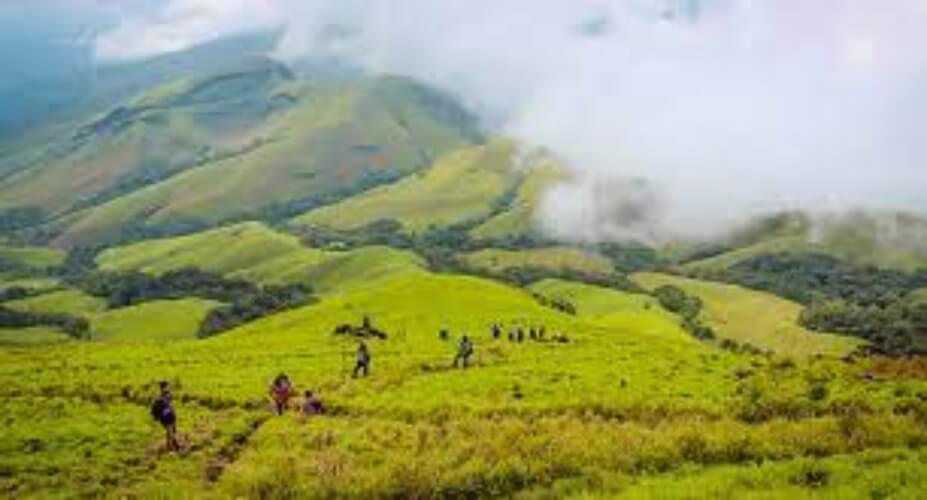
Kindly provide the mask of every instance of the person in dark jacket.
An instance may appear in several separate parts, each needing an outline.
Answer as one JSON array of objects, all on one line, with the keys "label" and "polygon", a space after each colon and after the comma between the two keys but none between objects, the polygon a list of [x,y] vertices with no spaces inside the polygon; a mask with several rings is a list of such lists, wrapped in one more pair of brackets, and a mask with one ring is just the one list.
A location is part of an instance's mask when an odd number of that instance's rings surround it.
[{"label": "person in dark jacket", "polygon": [[474,351],[473,342],[465,335],[459,340],[457,353],[454,359],[453,365],[456,369],[460,363],[466,369],[469,365],[469,360]]},{"label": "person in dark jacket", "polygon": [[368,348],[366,344],[362,342],[359,346],[356,355],[356,363],[352,375],[355,379],[362,372],[364,377],[369,376],[369,369],[371,361],[371,356]]},{"label": "person in dark jacket", "polygon": [[154,419],[164,427],[166,434],[166,448],[171,451],[176,451],[180,449],[180,444],[177,437],[176,418],[176,414],[173,405],[173,396],[168,381],[159,382],[160,394],[153,403],[150,409],[151,414]]}]

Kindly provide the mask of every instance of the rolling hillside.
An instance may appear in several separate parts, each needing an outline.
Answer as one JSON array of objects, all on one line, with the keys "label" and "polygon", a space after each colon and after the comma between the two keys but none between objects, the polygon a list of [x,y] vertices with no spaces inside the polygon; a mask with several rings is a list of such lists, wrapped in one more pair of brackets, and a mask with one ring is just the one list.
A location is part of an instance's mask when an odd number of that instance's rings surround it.
[{"label": "rolling hillside", "polygon": [[100,269],[110,271],[137,270],[153,274],[190,267],[218,273],[233,278],[240,278],[264,284],[309,283],[319,293],[332,293],[352,286],[371,282],[394,273],[422,269],[424,262],[411,252],[384,247],[367,247],[349,251],[325,251],[304,246],[297,237],[275,231],[260,223],[250,222],[180,237],[145,241],[131,245],[107,250],[97,258]]},{"label": "rolling hillside", "polygon": [[66,289],[42,294],[37,296],[5,303],[4,306],[15,310],[46,313],[60,313],[78,316],[88,316],[103,312],[106,308],[106,301],[96,297],[88,295],[80,291],[71,289]]},{"label": "rolling hillside", "polygon": [[[270,56],[280,32],[225,38],[175,53],[96,68],[66,106],[36,115],[16,137],[0,137],[0,320],[0,492],[11,498],[731,498],[923,498],[927,487],[927,346],[927,275],[910,272],[927,266],[927,220],[906,214],[778,215],[758,219],[721,241],[671,243],[660,249],[623,241],[583,246],[549,240],[535,220],[547,189],[571,175],[556,153],[487,134],[456,97],[407,77],[367,73],[336,57],[282,62]],[[169,445],[150,408],[163,382],[170,384],[181,449]],[[268,383],[286,373],[296,389],[283,414],[269,410]],[[353,28],[331,24],[315,42],[353,45]],[[370,349],[370,374],[353,373],[361,344]],[[321,414],[300,411],[310,389],[324,402]],[[797,302],[722,281],[774,291]],[[803,254],[792,263],[769,253]],[[763,255],[750,270],[736,264]]]},{"label": "rolling hillside", "polygon": [[584,273],[592,275],[606,275],[615,271],[611,262],[606,258],[589,251],[564,246],[518,250],[486,249],[477,251],[462,255],[461,259],[470,266],[496,273],[518,268],[532,268],[545,269],[556,272],[561,271],[571,271]]},{"label": "rolling hillside", "polygon": [[390,219],[398,222],[409,232],[420,232],[430,228],[450,225],[489,216],[493,209],[494,202],[516,186],[518,181],[517,173],[510,168],[516,146],[506,141],[450,152],[439,158],[431,169],[393,184],[381,187],[339,203],[318,209],[294,219],[294,224],[323,226],[341,229],[355,229],[379,220]]},{"label": "rolling hillside", "polygon": [[59,265],[65,260],[65,253],[59,250],[42,247],[27,247],[4,245],[0,245],[0,262],[5,262],[24,267],[39,270],[54,267]]},{"label": "rolling hillside", "polygon": [[815,332],[806,329],[797,324],[801,308],[799,304],[762,292],[753,291],[737,286],[653,273],[634,274],[633,279],[646,288],[652,290],[664,285],[674,285],[703,300],[704,309],[700,317],[716,331],[719,337],[752,344],[766,349],[770,349],[783,356],[804,356],[814,354],[842,355],[851,352],[862,341],[848,337]]},{"label": "rolling hillside", "polygon": [[709,271],[727,268],[741,261],[758,255],[783,252],[792,253],[823,253],[858,264],[905,270],[927,269],[927,221],[915,216],[903,214],[878,214],[850,213],[814,219],[800,214],[787,214],[764,219],[745,229],[723,245],[732,249],[711,257],[690,262],[682,266],[685,271]]},{"label": "rolling hillside", "polygon": [[254,147],[262,141],[260,126],[267,118],[286,109],[290,103],[275,89],[294,78],[285,67],[268,59],[257,59],[243,63],[220,74],[192,75],[150,90],[128,102],[93,118],[73,131],[64,152],[53,161],[44,162],[6,179],[0,185],[0,207],[35,206],[52,215],[59,214],[98,204],[218,158],[235,155]]},{"label": "rolling hillside", "polygon": [[521,168],[531,168],[515,192],[514,198],[505,209],[473,228],[470,232],[470,236],[478,240],[495,240],[513,237],[534,235],[537,231],[536,216],[536,210],[547,189],[566,178],[566,174],[562,166],[551,159],[542,155],[534,158],[527,158]]},{"label": "rolling hillside", "polygon": [[[789,491],[821,495],[856,483],[844,476],[863,468],[873,480],[907,472],[911,482],[895,486],[900,493],[919,491],[924,464],[904,448],[927,437],[914,416],[893,411],[920,382],[890,380],[868,385],[858,376],[865,367],[824,360],[799,361],[791,369],[761,356],[732,353],[691,338],[660,311],[643,309],[632,315],[638,322],[625,325],[598,320],[598,313],[619,304],[636,309],[633,299],[562,282],[539,285],[543,289],[583,295],[580,317],[542,307],[523,291],[477,278],[418,274],[394,276],[373,286],[255,322],[213,339],[159,344],[71,344],[43,350],[0,349],[0,369],[7,422],[2,441],[3,489],[33,495],[113,493],[118,496],[182,495],[186,490],[216,497],[354,495],[426,496],[456,491],[478,495],[557,491],[558,496],[586,495],[607,496],[678,487],[703,478],[715,486],[728,477],[755,477],[759,461],[766,478],[759,485],[731,480],[723,483],[733,497],[758,493],[768,484],[789,483]],[[268,416],[264,397],[269,379],[285,370],[299,389],[318,390],[332,413],[318,417]],[[186,452],[180,455],[162,453],[162,432],[150,423],[147,405],[156,380],[173,380]],[[369,379],[352,379],[348,373],[356,340],[331,334],[334,324],[359,321],[364,314],[390,335],[386,341],[370,340],[374,367]],[[539,325],[568,336],[569,342],[492,340],[488,327],[496,321],[508,325]],[[476,342],[474,365],[468,370],[449,368],[456,339],[466,331]],[[813,467],[837,481],[816,485],[790,460],[813,455]],[[851,437],[836,408],[857,403],[864,393],[868,411],[854,418]],[[897,449],[887,467],[857,464],[872,448]],[[808,397],[810,380],[826,380],[823,396]],[[449,328],[452,340],[442,341],[436,332]]]},{"label": "rolling hillside", "polygon": [[263,211],[286,214],[423,169],[444,151],[469,144],[479,137],[468,114],[438,93],[407,80],[396,77],[380,77],[351,84],[302,84],[289,89],[282,95],[289,108],[263,125],[261,143],[238,154],[214,160],[96,207],[75,214],[62,222],[63,231],[54,243],[61,246],[72,246],[82,242],[114,239],[127,227],[169,227],[173,224],[212,223],[238,215]]},{"label": "rolling hillside", "polygon": [[89,316],[93,333],[92,340],[112,342],[153,342],[174,341],[184,339],[194,339],[201,322],[208,312],[222,304],[213,301],[191,298],[185,299],[152,301],[136,305],[107,311]]}]

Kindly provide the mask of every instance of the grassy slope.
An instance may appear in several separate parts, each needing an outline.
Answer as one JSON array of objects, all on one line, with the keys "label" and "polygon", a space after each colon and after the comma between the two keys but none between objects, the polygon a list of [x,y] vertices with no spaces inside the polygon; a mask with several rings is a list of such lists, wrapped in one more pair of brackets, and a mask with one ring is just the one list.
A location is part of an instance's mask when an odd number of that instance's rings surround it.
[{"label": "grassy slope", "polygon": [[513,187],[517,177],[509,169],[516,146],[510,142],[496,142],[485,146],[477,146],[444,154],[429,170],[396,183],[382,187],[333,205],[317,209],[295,219],[295,224],[324,226],[342,229],[354,229],[382,219],[392,219],[400,222],[409,231],[421,231],[433,226],[444,226],[486,216],[490,213],[493,201]]},{"label": "grassy slope", "polygon": [[515,236],[528,235],[534,232],[536,210],[546,190],[555,183],[565,178],[565,173],[561,168],[553,164],[548,160],[542,159],[531,168],[519,186],[514,200],[509,208],[503,212],[493,217],[471,230],[470,235],[476,239],[497,239]]},{"label": "grassy slope", "polygon": [[[120,341],[172,340],[194,337],[200,323],[208,311],[218,306],[217,302],[195,298],[155,301],[129,307],[111,310],[107,310],[105,300],[85,294],[76,290],[61,290],[21,300],[8,302],[4,306],[17,310],[46,313],[63,313],[85,318],[90,321],[94,340]],[[12,341],[18,332],[31,343],[59,341],[61,333],[53,330],[36,328],[7,333],[4,339]]]},{"label": "grassy slope", "polygon": [[782,252],[795,253],[824,253],[860,264],[869,264],[882,267],[909,270],[927,268],[927,243],[922,235],[927,234],[927,221],[913,216],[897,214],[868,214],[852,213],[822,219],[813,223],[801,216],[791,216],[788,221],[765,234],[757,234],[742,242],[735,243],[735,249],[717,256],[688,263],[682,267],[688,271],[707,271],[723,269],[743,260],[757,255]]},{"label": "grassy slope", "polygon": [[[121,181],[149,176],[166,176],[183,170],[210,156],[238,150],[258,138],[262,122],[278,108],[274,100],[275,88],[289,79],[286,69],[264,57],[248,58],[218,74],[192,72],[187,76],[153,88],[124,104],[90,119],[75,130],[60,135],[60,142],[49,146],[49,158],[21,172],[0,184],[0,205],[37,205],[52,214],[68,209],[79,202],[113,187]],[[62,150],[54,154],[54,147]]]},{"label": "grassy slope", "polygon": [[31,327],[33,328],[11,329],[0,329],[0,347],[28,347],[33,346],[40,347],[69,342],[72,339],[64,333],[55,329],[46,327]]},{"label": "grassy slope", "polygon": [[153,301],[129,307],[106,311],[91,317],[94,340],[126,342],[149,341],[169,341],[194,338],[200,323],[207,313],[220,305],[218,302],[193,298],[186,299]]},{"label": "grassy slope", "polygon": [[896,498],[915,500],[927,490],[927,454],[926,450],[890,449],[869,451],[853,455],[844,455],[821,459],[805,458],[738,466],[696,467],[677,473],[638,480],[629,477],[615,478],[616,493],[604,496],[623,499],[652,498],[745,498],[763,500],[819,499],[823,498],[846,499]]},{"label": "grassy slope", "polygon": [[97,258],[101,269],[113,271],[134,270],[155,274],[186,267],[195,267],[229,276],[267,284],[305,282],[321,293],[334,292],[402,271],[418,269],[425,265],[420,258],[409,252],[383,247],[371,247],[342,252],[324,251],[303,246],[297,237],[277,232],[260,223],[250,222],[181,237],[147,241],[108,250]]},{"label": "grassy slope", "polygon": [[60,265],[65,260],[65,253],[59,250],[40,247],[18,247],[6,245],[0,245],[0,260],[16,262],[30,268],[42,269]]},{"label": "grassy slope", "polygon": [[28,278],[14,278],[0,277],[0,290],[5,290],[16,287],[22,288],[35,291],[48,291],[56,288],[60,286],[60,282],[55,278],[46,277]]},{"label": "grassy slope", "polygon": [[587,316],[602,317],[620,313],[663,312],[656,300],[648,295],[630,293],[582,283],[557,279],[544,279],[529,286],[530,290],[552,299],[564,299],[575,305],[579,315]]},{"label": "grassy slope", "polygon": [[486,270],[498,272],[513,268],[525,267],[577,271],[593,274],[607,274],[613,272],[613,267],[610,261],[602,256],[575,248],[565,247],[550,247],[537,249],[515,250],[489,249],[479,250],[462,256],[463,260],[469,265]]},{"label": "grassy slope", "polygon": [[91,296],[77,290],[61,290],[24,299],[9,302],[3,305],[12,309],[32,312],[63,313],[79,316],[85,316],[103,312],[106,308],[106,300]]},{"label": "grassy slope", "polygon": [[[260,321],[207,341],[183,341],[166,344],[79,344],[28,352],[0,348],[0,392],[5,397],[6,431],[0,439],[0,464],[11,473],[0,477],[0,486],[34,494],[97,492],[101,481],[116,495],[180,495],[193,490],[204,496],[423,496],[459,491],[505,494],[569,479],[580,489],[558,489],[563,495],[592,487],[593,492],[616,492],[600,480],[614,473],[648,476],[648,471],[674,471],[691,461],[734,465],[813,454],[820,457],[876,446],[900,446],[925,440],[927,433],[908,416],[892,414],[899,397],[925,387],[922,382],[888,381],[865,386],[858,375],[867,368],[818,359],[786,370],[765,359],[727,352],[694,340],[655,310],[639,312],[641,322],[656,314],[664,330],[620,326],[585,315],[574,317],[541,307],[526,292],[476,278],[417,274],[394,276],[373,286]],[[828,402],[864,397],[872,411],[854,420],[851,440],[838,419],[827,415],[749,423],[729,417],[737,409],[741,384],[757,382],[768,397],[805,400],[808,372],[842,373],[830,380]],[[299,389],[314,387],[337,413],[307,421],[292,415],[268,420],[262,404],[268,381],[281,370],[289,373]],[[175,380],[182,433],[193,449],[181,457],[159,454],[160,430],[148,423],[147,405],[156,380]],[[332,326],[365,315],[392,335],[388,341],[372,341],[373,376],[362,381],[348,376],[354,341],[331,335]],[[570,334],[570,344],[492,341],[488,326],[494,322],[539,324]],[[437,337],[441,327],[471,334],[476,342],[475,366],[467,371],[446,369],[455,348]],[[732,374],[746,366],[755,372],[753,380],[739,381]],[[900,466],[924,469],[911,459],[898,461]],[[233,462],[223,461],[229,447],[236,449]],[[75,460],[88,449],[95,460]],[[37,464],[56,465],[53,472]],[[836,474],[837,485],[848,479]]]},{"label": "grassy slope", "polygon": [[787,356],[801,356],[819,353],[839,356],[853,350],[860,342],[849,337],[813,332],[798,325],[797,321],[801,309],[800,305],[767,293],[754,291],[737,286],[653,273],[642,273],[634,276],[634,280],[650,290],[669,283],[678,286],[687,292],[701,298],[704,304],[703,319],[717,331],[719,337],[742,341],[773,350],[779,354]]},{"label": "grassy slope", "polygon": [[408,173],[427,167],[435,156],[447,150],[468,144],[476,138],[467,117],[443,112],[430,91],[400,78],[383,77],[351,85],[306,85],[290,87],[285,92],[295,103],[262,126],[262,136],[267,139],[261,146],[246,153],[190,170],[75,216],[56,244],[65,246],[114,236],[120,227],[140,218],[148,224],[165,224],[192,219],[214,221],[269,206],[327,194],[359,183],[365,176]]}]

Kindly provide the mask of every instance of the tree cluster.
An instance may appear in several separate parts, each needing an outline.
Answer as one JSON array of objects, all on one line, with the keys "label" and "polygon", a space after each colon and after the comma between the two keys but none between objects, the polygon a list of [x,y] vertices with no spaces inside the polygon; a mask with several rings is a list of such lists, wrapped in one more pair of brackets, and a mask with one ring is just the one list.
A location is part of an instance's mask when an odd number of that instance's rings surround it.
[{"label": "tree cluster", "polygon": [[89,339],[90,331],[90,324],[86,319],[62,313],[43,313],[15,310],[0,306],[0,328],[27,328],[39,326],[45,326],[59,329],[75,339]]},{"label": "tree cluster", "polygon": [[713,340],[716,336],[712,328],[704,324],[699,317],[703,304],[699,297],[690,295],[680,288],[674,285],[663,285],[652,292],[654,296],[663,308],[680,316],[683,320],[682,327],[695,337],[702,340]]}]

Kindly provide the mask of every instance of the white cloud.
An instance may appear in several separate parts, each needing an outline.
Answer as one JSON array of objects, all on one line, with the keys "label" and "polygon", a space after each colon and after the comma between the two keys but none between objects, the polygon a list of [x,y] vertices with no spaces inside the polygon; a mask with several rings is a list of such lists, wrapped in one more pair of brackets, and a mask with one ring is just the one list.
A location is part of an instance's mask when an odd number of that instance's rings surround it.
[{"label": "white cloud", "polygon": [[285,24],[285,3],[275,0],[166,0],[160,4],[143,8],[131,3],[129,7],[109,7],[120,12],[120,19],[116,26],[98,37],[96,47],[97,57],[102,60],[123,60],[149,56],[178,50],[222,36],[248,30],[277,26]]}]

